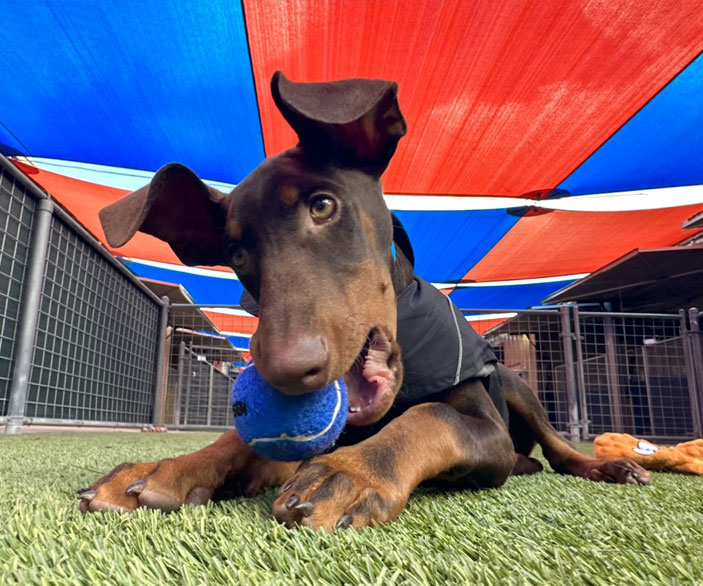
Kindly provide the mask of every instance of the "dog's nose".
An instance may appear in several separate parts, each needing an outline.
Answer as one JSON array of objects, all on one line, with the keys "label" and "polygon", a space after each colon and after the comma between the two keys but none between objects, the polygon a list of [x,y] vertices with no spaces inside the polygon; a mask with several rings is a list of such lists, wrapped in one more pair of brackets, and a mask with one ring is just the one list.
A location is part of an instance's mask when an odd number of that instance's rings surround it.
[{"label": "dog's nose", "polygon": [[258,371],[269,384],[283,393],[290,395],[304,394],[318,390],[326,384],[329,372],[330,354],[326,341],[322,336],[298,338],[294,343],[266,344],[264,348],[256,344],[251,348]]}]

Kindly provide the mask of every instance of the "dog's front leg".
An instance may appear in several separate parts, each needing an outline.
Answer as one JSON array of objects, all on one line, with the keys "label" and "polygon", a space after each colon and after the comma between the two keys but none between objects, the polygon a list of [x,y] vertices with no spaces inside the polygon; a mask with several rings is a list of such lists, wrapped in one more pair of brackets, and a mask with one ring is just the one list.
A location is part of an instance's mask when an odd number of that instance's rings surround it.
[{"label": "dog's front leg", "polygon": [[460,409],[464,403],[470,413],[462,412],[446,403],[427,403],[413,407],[384,427],[379,433],[356,445],[341,448],[303,463],[295,474],[282,488],[273,508],[276,518],[288,526],[301,525],[328,529],[365,526],[392,520],[402,512],[412,491],[424,480],[437,479],[475,488],[499,486],[509,477],[515,461],[515,453],[507,430],[484,390],[479,384],[456,388],[462,400],[456,403]]},{"label": "dog's front leg", "polygon": [[131,511],[141,506],[166,511],[174,511],[184,504],[203,504],[212,498],[216,492],[230,482],[237,484],[244,494],[252,495],[262,488],[279,485],[294,472],[299,463],[275,462],[258,457],[239,437],[235,430],[225,433],[212,444],[193,453],[149,463],[123,463],[89,487],[78,492],[81,512],[111,511]]}]

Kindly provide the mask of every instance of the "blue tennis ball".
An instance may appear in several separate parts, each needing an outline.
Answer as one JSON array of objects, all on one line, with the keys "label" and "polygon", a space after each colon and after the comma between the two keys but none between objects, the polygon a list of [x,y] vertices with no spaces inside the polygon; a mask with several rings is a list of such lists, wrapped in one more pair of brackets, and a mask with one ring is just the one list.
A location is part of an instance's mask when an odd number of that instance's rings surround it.
[{"label": "blue tennis ball", "polygon": [[240,436],[260,456],[276,460],[289,461],[305,460],[332,448],[345,425],[348,411],[347,389],[343,379],[339,379],[315,392],[292,396],[286,395],[273,388],[262,377],[251,362],[239,375],[233,386],[232,399],[235,426]]}]

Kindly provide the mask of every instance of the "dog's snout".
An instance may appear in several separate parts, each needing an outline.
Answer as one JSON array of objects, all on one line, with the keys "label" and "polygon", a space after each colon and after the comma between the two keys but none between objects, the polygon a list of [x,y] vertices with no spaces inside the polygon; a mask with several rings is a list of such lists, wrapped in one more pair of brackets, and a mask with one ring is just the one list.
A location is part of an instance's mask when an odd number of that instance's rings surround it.
[{"label": "dog's snout", "polygon": [[277,344],[268,344],[264,347],[258,347],[255,358],[258,370],[262,376],[269,384],[283,393],[292,395],[309,393],[319,389],[326,384],[329,372],[330,360],[329,346],[321,335],[299,338],[293,342],[284,342]]}]

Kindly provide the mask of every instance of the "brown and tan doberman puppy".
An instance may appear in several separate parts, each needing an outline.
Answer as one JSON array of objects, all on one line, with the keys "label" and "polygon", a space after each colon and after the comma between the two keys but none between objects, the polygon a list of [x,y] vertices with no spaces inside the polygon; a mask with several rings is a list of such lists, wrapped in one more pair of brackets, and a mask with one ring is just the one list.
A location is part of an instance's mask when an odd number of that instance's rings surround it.
[{"label": "brown and tan doberman puppy", "polygon": [[400,514],[414,488],[428,480],[464,488],[500,487],[510,475],[537,472],[542,466],[529,456],[537,442],[555,471],[597,481],[647,485],[650,474],[630,460],[599,460],[579,453],[557,434],[531,389],[513,372],[497,363],[489,347],[477,336],[447,298],[413,274],[412,251],[405,232],[384,204],[380,179],[406,129],[393,82],[356,79],[317,84],[293,83],[277,73],[271,82],[275,102],[300,139],[299,145],[263,162],[227,196],[207,186],[188,169],[175,163],[162,168],[148,185],[100,212],[109,243],[121,247],[138,229],[166,240],[185,264],[230,265],[247,291],[243,304],[259,314],[259,326],[251,341],[251,353],[262,376],[280,391],[292,395],[308,393],[340,377],[346,377],[350,405],[347,425],[336,450],[301,463],[274,462],[255,455],[233,429],[199,452],[157,462],[122,464],[79,494],[81,511],[130,510],[143,506],[172,512],[184,503],[201,503],[236,488],[248,496],[265,487],[282,486],[272,512],[281,523],[322,528],[358,527],[391,520]]}]

